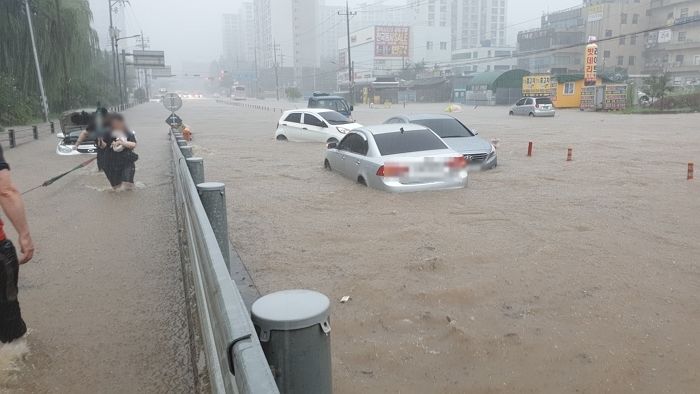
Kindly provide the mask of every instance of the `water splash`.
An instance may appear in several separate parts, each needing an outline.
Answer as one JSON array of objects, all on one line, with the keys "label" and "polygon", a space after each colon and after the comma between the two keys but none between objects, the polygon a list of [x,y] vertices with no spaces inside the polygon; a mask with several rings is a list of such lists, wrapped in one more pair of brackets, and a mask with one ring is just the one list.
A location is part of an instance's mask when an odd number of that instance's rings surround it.
[{"label": "water splash", "polygon": [[9,343],[4,344],[0,344],[0,393],[4,389],[9,389],[12,384],[16,379],[18,375],[25,363],[25,360],[30,351],[27,341],[27,334],[21,338],[15,340]]}]

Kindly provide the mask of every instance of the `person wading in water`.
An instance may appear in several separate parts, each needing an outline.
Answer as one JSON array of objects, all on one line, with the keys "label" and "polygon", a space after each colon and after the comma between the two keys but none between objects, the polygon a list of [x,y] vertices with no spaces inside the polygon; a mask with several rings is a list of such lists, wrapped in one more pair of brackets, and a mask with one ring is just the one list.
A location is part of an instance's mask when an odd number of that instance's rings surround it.
[{"label": "person wading in water", "polygon": [[103,170],[114,190],[118,191],[133,190],[134,186],[134,178],[136,169],[135,163],[138,159],[138,155],[133,151],[137,145],[135,135],[126,125],[123,115],[114,113],[108,116],[108,123],[111,130],[108,140],[98,140],[98,147],[105,150],[105,157]]},{"label": "person wading in water", "polygon": [[10,169],[0,147],[0,205],[5,215],[9,219],[19,236],[19,243],[22,256],[18,259],[14,245],[6,236],[3,223],[0,219],[0,343],[9,343],[23,336],[27,330],[25,323],[22,318],[18,301],[18,281],[19,265],[27,263],[32,259],[34,252],[34,247],[26,217],[24,204],[21,195],[13,183],[10,173]]}]

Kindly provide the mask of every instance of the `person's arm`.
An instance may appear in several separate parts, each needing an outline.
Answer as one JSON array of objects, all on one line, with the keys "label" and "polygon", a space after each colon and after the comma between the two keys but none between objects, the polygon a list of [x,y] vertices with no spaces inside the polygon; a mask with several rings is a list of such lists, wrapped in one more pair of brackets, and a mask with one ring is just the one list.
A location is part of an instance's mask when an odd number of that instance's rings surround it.
[{"label": "person's arm", "polygon": [[118,144],[128,149],[132,150],[136,148],[137,146],[136,140],[134,135],[130,134],[127,141],[121,140],[117,140],[117,144]]},{"label": "person's arm", "polygon": [[25,213],[25,207],[20,193],[17,189],[12,181],[9,169],[5,168],[0,170],[0,205],[4,213],[9,219],[19,235],[19,242],[22,255],[19,262],[21,264],[26,263],[32,259],[34,251],[34,247]]},{"label": "person's arm", "polygon": [[74,149],[77,149],[84,140],[87,139],[88,133],[86,130],[83,130],[76,141]]}]

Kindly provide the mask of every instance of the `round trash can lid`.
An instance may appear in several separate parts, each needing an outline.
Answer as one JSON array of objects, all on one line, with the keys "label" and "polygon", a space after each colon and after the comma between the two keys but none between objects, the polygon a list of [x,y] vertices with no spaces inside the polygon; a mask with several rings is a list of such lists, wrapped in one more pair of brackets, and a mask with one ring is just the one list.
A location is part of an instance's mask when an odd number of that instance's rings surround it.
[{"label": "round trash can lid", "polygon": [[309,290],[286,290],[269,294],[260,298],[251,306],[252,321],[263,331],[268,332],[274,330],[283,331],[301,329],[328,322],[330,310],[330,301],[326,296],[318,292]]}]

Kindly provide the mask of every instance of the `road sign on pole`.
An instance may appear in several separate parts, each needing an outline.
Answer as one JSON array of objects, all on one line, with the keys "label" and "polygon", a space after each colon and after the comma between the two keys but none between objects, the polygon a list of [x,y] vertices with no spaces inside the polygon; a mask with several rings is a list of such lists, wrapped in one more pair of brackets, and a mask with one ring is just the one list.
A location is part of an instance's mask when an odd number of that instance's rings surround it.
[{"label": "road sign on pole", "polygon": [[173,113],[167,118],[166,119],[166,124],[167,124],[174,128],[177,128],[181,126],[183,122],[181,118],[177,115],[177,114]]},{"label": "road sign on pole", "polygon": [[178,110],[182,107],[182,100],[178,94],[174,93],[169,93],[163,97],[163,104],[166,109],[173,113]]}]

